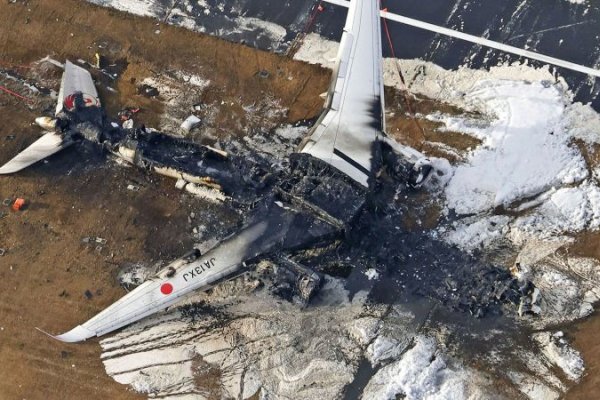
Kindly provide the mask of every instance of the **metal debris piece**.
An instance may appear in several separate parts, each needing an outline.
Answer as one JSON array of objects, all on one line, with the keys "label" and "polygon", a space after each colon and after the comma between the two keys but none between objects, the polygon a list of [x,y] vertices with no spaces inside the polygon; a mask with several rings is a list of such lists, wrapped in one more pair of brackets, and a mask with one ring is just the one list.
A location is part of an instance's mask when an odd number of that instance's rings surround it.
[{"label": "metal debris piece", "polygon": [[189,115],[184,121],[181,125],[181,129],[187,133],[188,133],[193,129],[200,124],[201,120],[201,119],[194,115]]},{"label": "metal debris piece", "polygon": [[103,238],[99,237],[89,236],[91,237],[86,237],[82,238],[82,242],[87,244],[96,243],[101,245],[105,245],[107,242],[107,240]]},{"label": "metal debris piece", "polygon": [[144,84],[138,87],[138,94],[140,94],[147,97],[155,97],[159,95],[159,92],[157,88],[146,84]]},{"label": "metal debris piece", "polygon": [[140,110],[140,108],[126,108],[120,111],[119,111],[118,115],[121,121],[125,121],[130,119],[132,118],[134,114],[138,113]]},{"label": "metal debris piece", "polygon": [[301,299],[304,304],[308,303],[320,286],[321,282],[321,277],[311,269],[303,265],[302,265],[291,259],[283,256],[277,256],[276,259],[281,265],[292,271],[297,275],[296,286],[297,291]]},{"label": "metal debris piece", "polygon": [[133,119],[128,119],[123,122],[122,127],[125,129],[133,129],[134,125],[134,123]]},{"label": "metal debris piece", "polygon": [[100,67],[101,69],[101,63],[102,59],[99,53],[97,51],[94,55],[94,66],[99,69]]},{"label": "metal debris piece", "polygon": [[542,310],[539,304],[541,299],[540,292],[539,288],[533,288],[530,292],[526,294],[521,297],[519,306],[518,311],[519,316],[523,316],[526,314],[530,314],[539,315]]},{"label": "metal debris piece", "polygon": [[187,183],[188,182],[183,179],[178,179],[175,184],[175,187],[180,190],[182,190],[186,185]]},{"label": "metal debris piece", "polygon": [[205,199],[214,201],[218,202],[225,201],[227,197],[220,191],[216,189],[193,183],[189,183],[184,187],[188,192],[194,195]]},{"label": "metal debris piece", "polygon": [[18,211],[23,209],[26,205],[26,203],[25,199],[21,198],[17,198],[14,202],[12,206],[12,208],[14,211]]}]

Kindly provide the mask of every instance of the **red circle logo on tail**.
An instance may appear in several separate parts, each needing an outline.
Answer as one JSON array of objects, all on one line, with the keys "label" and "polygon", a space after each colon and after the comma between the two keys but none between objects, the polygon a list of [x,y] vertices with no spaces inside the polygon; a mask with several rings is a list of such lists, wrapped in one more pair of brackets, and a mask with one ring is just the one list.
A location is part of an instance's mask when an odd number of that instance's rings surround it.
[{"label": "red circle logo on tail", "polygon": [[[86,107],[100,106],[100,102],[96,97],[83,93],[82,94],[84,105]],[[75,96],[78,94],[76,93],[70,95],[65,98],[63,103],[65,108],[69,111],[74,111],[75,107]]]}]

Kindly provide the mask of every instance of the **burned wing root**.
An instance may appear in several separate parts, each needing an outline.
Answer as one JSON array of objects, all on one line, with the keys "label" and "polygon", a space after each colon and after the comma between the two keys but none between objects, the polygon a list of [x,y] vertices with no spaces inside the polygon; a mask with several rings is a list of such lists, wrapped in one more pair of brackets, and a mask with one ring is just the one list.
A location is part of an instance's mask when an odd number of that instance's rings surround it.
[{"label": "burned wing root", "polygon": [[[251,210],[246,226],[229,239],[225,239],[222,244],[234,238],[243,238],[246,267],[257,272],[264,279],[271,279],[273,292],[283,298],[306,305],[319,287],[321,280],[320,275],[293,260],[294,252],[309,248],[328,245],[343,235],[365,203],[366,189],[322,161],[305,154],[294,154],[290,161],[290,173],[276,186]],[[246,232],[252,232],[260,227],[261,235],[247,235]]]}]

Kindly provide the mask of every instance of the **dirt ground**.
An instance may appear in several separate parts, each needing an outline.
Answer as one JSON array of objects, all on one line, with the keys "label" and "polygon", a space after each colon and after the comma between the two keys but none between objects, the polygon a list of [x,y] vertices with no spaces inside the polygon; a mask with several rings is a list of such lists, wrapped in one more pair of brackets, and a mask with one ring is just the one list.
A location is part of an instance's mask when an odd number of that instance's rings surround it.
[{"label": "dirt ground", "polygon": [[[136,169],[117,166],[92,150],[73,147],[19,174],[0,178],[0,200],[22,197],[28,201],[24,211],[15,212],[0,204],[0,248],[7,250],[0,260],[0,399],[126,399],[143,398],[107,377],[101,362],[98,340],[72,345],[60,343],[47,337],[34,328],[39,327],[52,333],[61,333],[83,322],[125,294],[116,281],[116,272],[124,264],[138,262],[150,263],[179,256],[192,246],[192,236],[188,216],[191,210],[203,209],[218,214],[223,210],[177,191],[170,180],[148,175]],[[204,103],[225,103],[213,122],[227,135],[252,125],[261,126],[262,120],[251,118],[238,106],[258,98],[274,97],[289,111],[276,122],[288,122],[317,116],[323,102],[319,95],[326,90],[330,73],[318,67],[295,62],[287,58],[157,23],[150,19],[136,17],[75,0],[19,0],[0,2],[0,66],[26,65],[47,55],[60,60],[65,58],[91,60],[98,48],[105,57],[123,66],[121,77],[114,85],[116,93],[100,86],[100,94],[110,116],[125,106],[143,108],[138,120],[151,126],[157,123],[164,106],[161,101],[136,95],[137,76],[180,70],[196,73],[212,82],[200,101]],[[0,93],[0,165],[38,137],[41,131],[30,124],[40,111],[5,93]],[[600,352],[593,335],[599,326],[599,317],[584,322],[574,335],[576,344],[582,346],[590,374],[583,387],[573,391],[573,398],[598,385],[598,364],[592,364]],[[388,116],[388,130],[395,136],[419,148],[424,135],[413,120],[400,114]],[[421,121],[427,141],[442,141],[459,151],[478,144],[464,135],[448,133],[443,139],[436,137],[430,122]],[[101,249],[83,243],[82,238],[98,235],[108,241]],[[413,100],[415,111],[424,113],[438,106],[424,100]],[[390,93],[388,103],[401,105],[405,102],[398,94]],[[262,70],[270,73],[267,79],[258,75]],[[127,190],[129,184],[139,187],[139,191]],[[229,215],[216,215],[226,221]]]},{"label": "dirt ground", "polygon": [[576,348],[582,351],[586,366],[585,376],[580,384],[569,391],[565,397],[568,400],[585,400],[597,398],[600,387],[600,341],[597,334],[600,330],[600,314],[596,312],[591,316],[569,330],[570,337],[574,338],[574,344]]}]

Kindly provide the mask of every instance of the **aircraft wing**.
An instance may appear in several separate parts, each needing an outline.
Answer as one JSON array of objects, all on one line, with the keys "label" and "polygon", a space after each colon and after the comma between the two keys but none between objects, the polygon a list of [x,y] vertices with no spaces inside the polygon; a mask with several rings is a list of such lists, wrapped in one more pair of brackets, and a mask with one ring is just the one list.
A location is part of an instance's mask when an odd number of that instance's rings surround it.
[{"label": "aircraft wing", "polygon": [[71,140],[64,140],[60,134],[53,132],[48,132],[0,168],[0,174],[10,174],[21,170],[67,147],[73,143]]},{"label": "aircraft wing", "polygon": [[174,261],[155,276],[142,284],[91,319],[64,334],[52,337],[65,342],[79,342],[95,336],[100,336],[132,323],[166,308],[174,304],[190,293],[196,290],[207,290],[217,283],[235,276],[241,271],[244,262],[279,249],[292,247],[330,235],[336,228],[305,213],[293,211],[278,201],[268,206],[264,214],[260,214],[253,222],[240,232],[223,241],[216,247],[201,256],[189,255]]},{"label": "aircraft wing", "polygon": [[216,282],[231,275],[242,267],[242,262],[246,260],[252,255],[248,245],[255,237],[267,236],[268,223],[265,221],[251,226],[237,235],[223,242],[219,246],[193,261],[189,262],[184,257],[172,263],[155,276],[138,287],[88,321],[64,334],[53,337],[64,342],[79,342],[95,336],[100,336],[162,310],[181,300],[184,296],[195,290],[207,290]]},{"label": "aircraft wing", "polygon": [[384,105],[381,53],[381,32],[378,0],[353,0],[350,5],[345,26],[337,56],[337,60],[325,105],[325,109],[308,137],[302,145],[301,152],[308,153],[330,164],[364,186],[368,186],[369,179],[379,166],[378,141],[383,135],[385,125],[383,113]]}]

